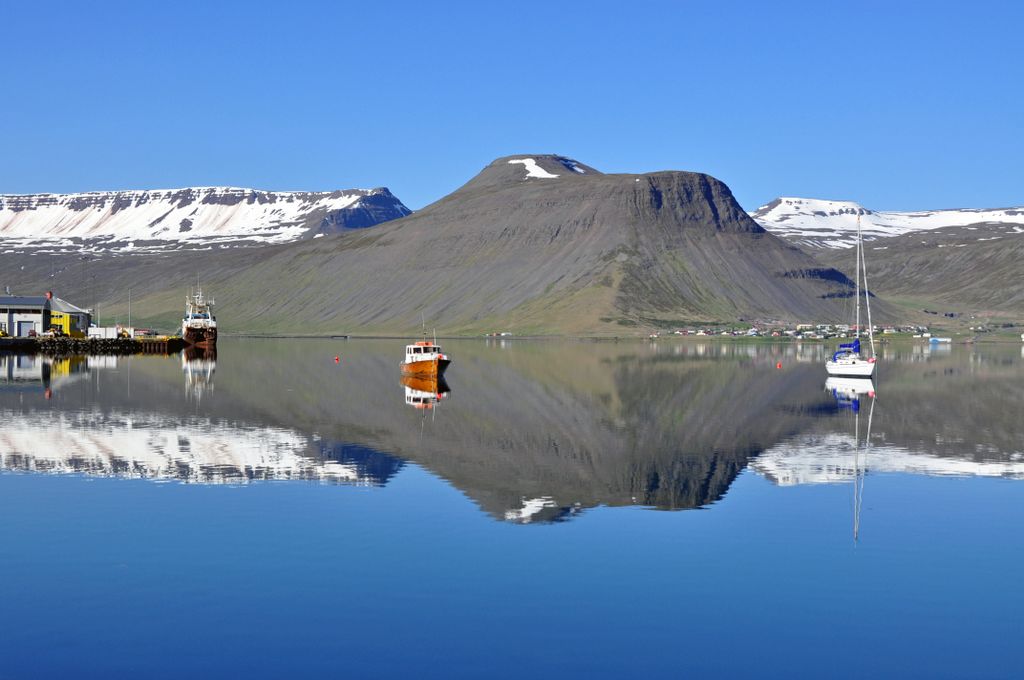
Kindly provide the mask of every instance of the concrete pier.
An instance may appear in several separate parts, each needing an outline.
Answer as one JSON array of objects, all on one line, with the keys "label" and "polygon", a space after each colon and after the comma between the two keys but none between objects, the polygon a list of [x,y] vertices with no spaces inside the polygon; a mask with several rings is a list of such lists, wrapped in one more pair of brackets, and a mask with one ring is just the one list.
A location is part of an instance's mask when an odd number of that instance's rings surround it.
[{"label": "concrete pier", "polygon": [[185,341],[179,337],[119,338],[102,339],[98,338],[82,339],[66,337],[38,337],[22,338],[0,338],[0,351],[35,353],[53,356],[59,356],[80,354],[89,355],[167,354],[173,354],[185,348]]}]

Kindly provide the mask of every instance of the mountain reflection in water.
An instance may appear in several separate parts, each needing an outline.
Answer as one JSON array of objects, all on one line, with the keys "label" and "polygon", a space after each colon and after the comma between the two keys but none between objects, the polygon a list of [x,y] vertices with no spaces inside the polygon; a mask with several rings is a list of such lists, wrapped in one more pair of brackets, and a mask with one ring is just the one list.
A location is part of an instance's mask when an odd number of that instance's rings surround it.
[{"label": "mountain reflection in water", "polygon": [[669,510],[701,507],[721,499],[745,467],[780,485],[851,481],[859,471],[1024,477],[1024,435],[1018,425],[1023,370],[1017,347],[978,346],[931,352],[926,347],[882,348],[883,370],[875,382],[872,441],[853,468],[852,410],[824,388],[823,344],[781,345],[666,340],[656,343],[480,341],[448,341],[458,361],[449,376],[460,398],[451,401],[447,385],[408,385],[397,376],[402,341],[282,341],[225,339],[218,354],[53,361],[39,357],[2,356],[0,464],[9,470],[67,472],[215,483],[281,479],[382,486],[410,460],[453,484],[497,520],[521,523],[561,521],[594,506],[637,505]]}]

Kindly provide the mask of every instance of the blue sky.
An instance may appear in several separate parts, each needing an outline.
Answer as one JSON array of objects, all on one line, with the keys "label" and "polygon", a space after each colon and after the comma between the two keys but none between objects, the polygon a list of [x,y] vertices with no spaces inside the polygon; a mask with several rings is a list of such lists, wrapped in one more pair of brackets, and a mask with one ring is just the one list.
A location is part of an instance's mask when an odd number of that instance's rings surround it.
[{"label": "blue sky", "polygon": [[457,188],[495,157],[516,153],[562,153],[610,173],[675,169],[707,172],[725,181],[748,210],[781,194],[854,200],[879,210],[1024,205],[1024,42],[1019,36],[1024,14],[1016,2],[826,3],[637,2],[395,3],[143,3],[6,3],[0,11],[0,194],[219,185],[315,190],[386,185],[415,209]]}]

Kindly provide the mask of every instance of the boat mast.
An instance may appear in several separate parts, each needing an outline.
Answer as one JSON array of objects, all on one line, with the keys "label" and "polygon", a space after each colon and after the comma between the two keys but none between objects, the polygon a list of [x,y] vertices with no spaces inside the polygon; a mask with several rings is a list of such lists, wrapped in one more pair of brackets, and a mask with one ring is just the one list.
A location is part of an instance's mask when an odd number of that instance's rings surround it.
[{"label": "boat mast", "polygon": [[857,234],[856,253],[855,274],[856,322],[856,331],[855,338],[859,340],[861,324],[860,319],[860,271],[861,249],[861,218],[858,213],[857,220]]},{"label": "boat mast", "polygon": [[867,315],[867,322],[869,327],[868,334],[872,358],[875,358],[875,348],[873,340],[873,326],[871,318],[870,301],[868,290],[868,286],[866,268],[866,261],[862,246],[860,252],[860,258],[861,270],[864,282],[865,303]]}]

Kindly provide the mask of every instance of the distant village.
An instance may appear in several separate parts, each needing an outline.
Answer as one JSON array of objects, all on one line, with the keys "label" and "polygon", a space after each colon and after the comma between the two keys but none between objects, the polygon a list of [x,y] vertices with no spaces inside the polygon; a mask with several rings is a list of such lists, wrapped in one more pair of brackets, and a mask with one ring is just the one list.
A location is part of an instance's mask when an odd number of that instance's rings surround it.
[{"label": "distant village", "polygon": [[[759,327],[755,326],[743,329],[729,329],[697,328],[677,329],[669,332],[668,335],[685,336],[713,336],[786,338],[820,340],[832,338],[847,338],[857,333],[857,326],[844,324],[812,324],[808,323],[787,327],[771,326]],[[930,338],[931,334],[926,326],[883,326],[873,325],[872,330],[875,335],[885,335],[908,334],[915,338]],[[867,334],[868,329],[865,325],[861,330],[861,334]]]},{"label": "distant village", "polygon": [[[674,336],[706,336],[791,338],[797,340],[822,340],[834,338],[842,339],[857,335],[857,326],[853,324],[818,324],[804,323],[789,327],[773,325],[753,326],[745,328],[729,328],[693,327],[669,331],[663,334]],[[876,336],[886,336],[909,337],[915,339],[933,339],[933,334],[927,326],[919,325],[873,325],[871,329]],[[968,327],[971,333],[986,333],[1002,329],[1012,328],[1015,324],[1002,324],[996,327],[984,323]],[[860,335],[866,335],[868,331],[867,326],[862,326]],[[662,333],[652,333],[649,338],[659,337]]]}]

